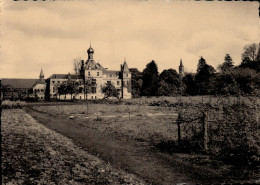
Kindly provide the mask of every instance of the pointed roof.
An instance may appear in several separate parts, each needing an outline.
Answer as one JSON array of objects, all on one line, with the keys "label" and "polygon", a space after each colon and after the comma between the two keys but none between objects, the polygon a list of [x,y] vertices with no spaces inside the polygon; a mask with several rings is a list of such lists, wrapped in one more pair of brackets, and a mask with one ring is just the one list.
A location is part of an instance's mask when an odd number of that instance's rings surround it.
[{"label": "pointed roof", "polygon": [[180,66],[183,67],[182,60],[181,58],[180,61]]},{"label": "pointed roof", "polygon": [[89,53],[94,53],[94,49],[91,47],[91,43],[90,41],[90,46],[88,50],[86,51]]},{"label": "pointed roof", "polygon": [[130,72],[128,66],[126,62],[126,61],[125,59],[122,67],[122,71],[125,72]]}]

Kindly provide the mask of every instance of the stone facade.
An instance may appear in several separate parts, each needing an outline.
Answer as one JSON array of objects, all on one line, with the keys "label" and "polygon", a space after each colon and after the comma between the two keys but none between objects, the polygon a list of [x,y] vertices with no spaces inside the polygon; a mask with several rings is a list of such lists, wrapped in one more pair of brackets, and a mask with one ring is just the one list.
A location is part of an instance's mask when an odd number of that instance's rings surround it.
[{"label": "stone facade", "polygon": [[[104,97],[103,88],[108,84],[113,84],[118,92],[118,98],[127,99],[131,99],[131,75],[128,66],[125,60],[121,67],[120,71],[108,70],[102,66],[94,60],[94,50],[91,46],[87,51],[88,55],[88,59],[86,61],[82,60],[80,74],[54,74],[50,76],[47,80],[47,93],[50,99],[63,99],[61,100],[70,99],[103,99]],[[57,89],[63,84],[76,84],[77,89],[76,90],[77,93],[69,94],[62,93]]]}]

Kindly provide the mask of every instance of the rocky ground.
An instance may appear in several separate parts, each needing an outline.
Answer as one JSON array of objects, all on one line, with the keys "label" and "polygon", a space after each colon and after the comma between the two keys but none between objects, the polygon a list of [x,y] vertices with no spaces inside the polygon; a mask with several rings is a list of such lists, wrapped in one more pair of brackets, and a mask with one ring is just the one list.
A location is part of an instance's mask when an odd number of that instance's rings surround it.
[{"label": "rocky ground", "polygon": [[145,182],[136,176],[114,168],[110,165],[88,153],[77,146],[68,138],[49,129],[40,124],[29,115],[20,109],[18,110],[3,110],[2,115],[2,178],[3,184],[145,184]]}]

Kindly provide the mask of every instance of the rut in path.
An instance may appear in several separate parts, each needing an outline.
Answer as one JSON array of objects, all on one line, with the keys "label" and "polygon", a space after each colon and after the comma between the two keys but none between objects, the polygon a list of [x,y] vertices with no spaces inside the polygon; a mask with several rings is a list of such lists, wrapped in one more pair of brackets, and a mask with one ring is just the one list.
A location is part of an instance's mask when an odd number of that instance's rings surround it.
[{"label": "rut in path", "polygon": [[102,133],[99,131],[82,125],[80,120],[70,120],[66,118],[56,117],[34,111],[30,109],[25,110],[41,123],[45,125],[49,128],[58,132],[72,139],[74,143],[90,153],[96,155],[103,160],[108,162],[114,166],[114,167],[123,169],[128,172],[136,174],[148,183],[155,184],[166,184],[189,183],[216,183],[222,179],[217,175],[211,174],[206,170],[201,171],[182,161],[177,159],[173,156],[159,152],[159,151],[150,150],[148,143],[130,140],[116,135]]}]

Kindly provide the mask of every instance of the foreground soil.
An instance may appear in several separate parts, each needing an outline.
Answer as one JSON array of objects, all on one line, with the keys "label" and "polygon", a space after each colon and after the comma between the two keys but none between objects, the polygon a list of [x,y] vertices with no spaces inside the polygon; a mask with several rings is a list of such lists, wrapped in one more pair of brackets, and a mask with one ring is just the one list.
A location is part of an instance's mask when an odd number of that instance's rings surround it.
[{"label": "foreground soil", "polygon": [[155,184],[176,184],[181,183],[204,184],[232,182],[248,182],[253,183],[257,181],[244,177],[242,171],[237,170],[218,161],[211,160],[208,156],[201,155],[175,154],[171,154],[163,153],[157,150],[148,142],[144,140],[137,140],[121,134],[96,127],[93,128],[93,125],[102,124],[102,122],[93,120],[87,122],[80,119],[69,119],[68,116],[56,116],[46,113],[38,112],[31,109],[25,110],[32,115],[36,119],[51,129],[56,131],[72,139],[74,143],[90,153],[96,155],[103,160],[108,162],[113,166],[135,174],[146,181],[146,183]]},{"label": "foreground soil", "polygon": [[2,176],[3,184],[85,184],[146,184],[143,180],[132,174],[127,173],[122,170],[115,169],[111,165],[88,153],[77,146],[68,138],[56,132],[51,130],[40,124],[23,110],[3,110],[2,115]]}]

